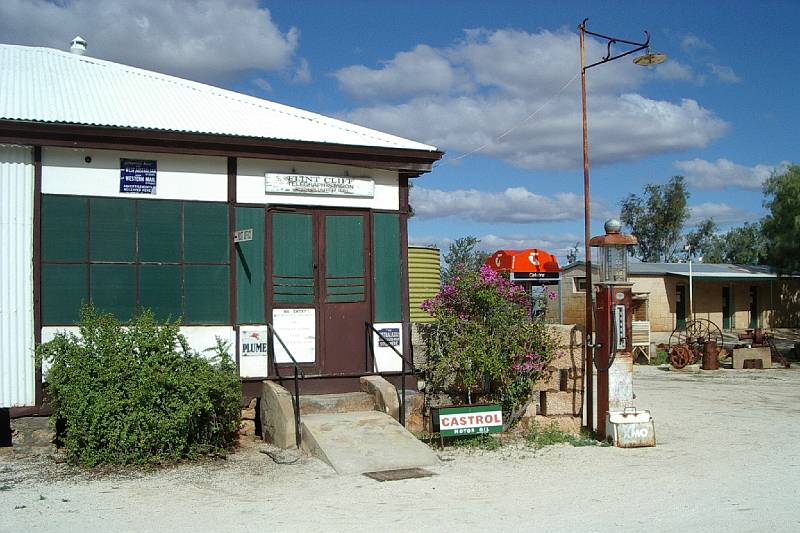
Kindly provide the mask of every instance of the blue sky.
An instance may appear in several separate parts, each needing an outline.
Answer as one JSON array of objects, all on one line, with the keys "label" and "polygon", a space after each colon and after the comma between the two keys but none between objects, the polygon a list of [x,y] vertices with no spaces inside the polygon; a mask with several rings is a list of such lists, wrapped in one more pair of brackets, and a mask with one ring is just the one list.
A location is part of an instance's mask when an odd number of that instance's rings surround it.
[{"label": "blue sky", "polygon": [[[626,58],[588,71],[593,234],[601,233],[603,220],[618,213],[620,199],[650,183],[662,183],[677,173],[687,177],[693,221],[710,216],[724,229],[763,216],[761,182],[782,165],[798,161],[796,127],[800,120],[796,50],[800,48],[800,38],[793,24],[800,14],[799,2],[628,2],[304,1],[208,0],[204,1],[92,0],[4,0],[0,5],[0,32],[3,42],[65,48],[76,33],[89,40],[89,55],[190,78],[352,121],[435,145],[448,153],[441,164],[415,182],[411,200],[417,214],[409,223],[412,243],[446,245],[456,237],[479,236],[485,249],[539,247],[563,256],[583,235],[580,111],[577,24],[588,16],[588,30],[638,41],[650,30],[653,50],[667,52],[670,61],[652,70],[635,66]],[[587,60],[599,59],[605,50],[599,41],[588,41]]]}]

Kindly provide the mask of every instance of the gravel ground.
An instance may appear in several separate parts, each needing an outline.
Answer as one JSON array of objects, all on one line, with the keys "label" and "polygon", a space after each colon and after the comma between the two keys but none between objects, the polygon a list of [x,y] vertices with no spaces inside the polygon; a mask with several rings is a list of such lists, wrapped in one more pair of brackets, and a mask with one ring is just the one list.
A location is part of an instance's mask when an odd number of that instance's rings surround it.
[{"label": "gravel ground", "polygon": [[[278,465],[255,442],[227,459],[146,472],[82,472],[54,462],[50,457],[15,459],[0,456],[0,531],[88,531],[401,531],[451,531],[476,530],[521,531],[744,531],[763,532],[800,531],[800,516],[794,507],[800,488],[800,460],[796,452],[800,436],[800,368],[754,371],[669,371],[636,366],[635,383],[638,407],[652,410],[658,443],[656,448],[625,449],[557,445],[538,450],[515,444],[490,452],[448,448],[439,455],[443,460],[434,477],[380,483],[362,476],[339,476],[318,460],[303,456],[293,464]],[[292,452],[282,452],[278,459],[285,463],[293,457]]]}]

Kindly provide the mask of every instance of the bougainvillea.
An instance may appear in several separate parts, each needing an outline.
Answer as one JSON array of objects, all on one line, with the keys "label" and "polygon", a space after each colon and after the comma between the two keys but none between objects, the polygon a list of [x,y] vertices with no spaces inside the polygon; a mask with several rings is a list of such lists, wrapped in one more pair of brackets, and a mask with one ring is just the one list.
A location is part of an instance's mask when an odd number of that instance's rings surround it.
[{"label": "bougainvillea", "polygon": [[477,399],[500,403],[507,417],[530,398],[533,383],[539,378],[555,354],[555,343],[542,320],[530,316],[533,302],[522,286],[516,285],[487,266],[483,266],[478,272],[462,270],[431,299],[423,302],[422,308],[436,320],[423,334],[427,349],[426,373],[428,390],[432,392],[444,392],[464,402]]}]

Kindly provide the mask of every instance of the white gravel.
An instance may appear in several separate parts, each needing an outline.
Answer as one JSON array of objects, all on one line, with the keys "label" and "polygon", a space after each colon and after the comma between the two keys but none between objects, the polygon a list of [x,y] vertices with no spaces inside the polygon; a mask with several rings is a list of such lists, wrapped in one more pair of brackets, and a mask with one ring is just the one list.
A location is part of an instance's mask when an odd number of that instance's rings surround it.
[{"label": "white gravel", "polygon": [[800,490],[800,368],[757,371],[667,372],[651,367],[636,367],[635,386],[638,407],[650,409],[656,422],[657,448],[627,449],[557,445],[537,451],[521,446],[509,446],[489,453],[446,449],[435,477],[380,483],[362,476],[337,476],[323,463],[307,457],[292,465],[277,465],[255,444],[227,459],[145,473],[82,473],[47,459],[13,459],[0,456],[0,532],[187,531],[499,531],[744,531],[763,532],[800,531],[800,515],[795,508]]}]

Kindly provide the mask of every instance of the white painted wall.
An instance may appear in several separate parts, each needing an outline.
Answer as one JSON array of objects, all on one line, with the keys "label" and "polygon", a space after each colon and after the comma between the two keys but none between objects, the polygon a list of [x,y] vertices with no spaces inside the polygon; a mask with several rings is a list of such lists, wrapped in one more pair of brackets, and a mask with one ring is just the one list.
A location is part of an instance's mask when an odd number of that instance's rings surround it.
[{"label": "white painted wall", "polygon": [[0,407],[35,405],[34,321],[33,302],[33,218],[34,174],[32,149],[28,147],[0,145]]},{"label": "white painted wall", "polygon": [[[216,346],[216,337],[220,337],[229,343],[228,352],[232,358],[235,358],[236,343],[236,335],[233,327],[227,326],[184,326],[180,328],[180,332],[187,340],[192,349],[209,358],[213,356],[214,352],[206,352],[205,350]],[[61,332],[68,333],[79,334],[79,328],[76,326],[46,326],[41,328],[41,336],[43,344],[53,339],[57,333]],[[47,363],[43,360],[42,367],[44,381],[46,381],[46,374],[48,367]]]},{"label": "white painted wall", "polygon": [[[386,210],[399,210],[399,181],[397,172],[338,165],[253,159],[242,158],[238,160],[237,201],[243,203],[296,205],[308,205],[330,207],[368,208]],[[365,177],[372,177],[375,182],[375,198],[353,198],[337,196],[278,194],[266,194],[265,189],[265,176],[267,172],[295,174],[293,173],[319,175]]]},{"label": "white painted wall", "polygon": [[[208,201],[227,201],[227,158],[123,151],[44,147],[42,157],[42,192],[46,194],[61,194],[112,197]],[[120,158],[157,160],[157,181],[156,194],[119,193],[120,171]],[[86,156],[91,157],[91,162],[85,162]]]}]

